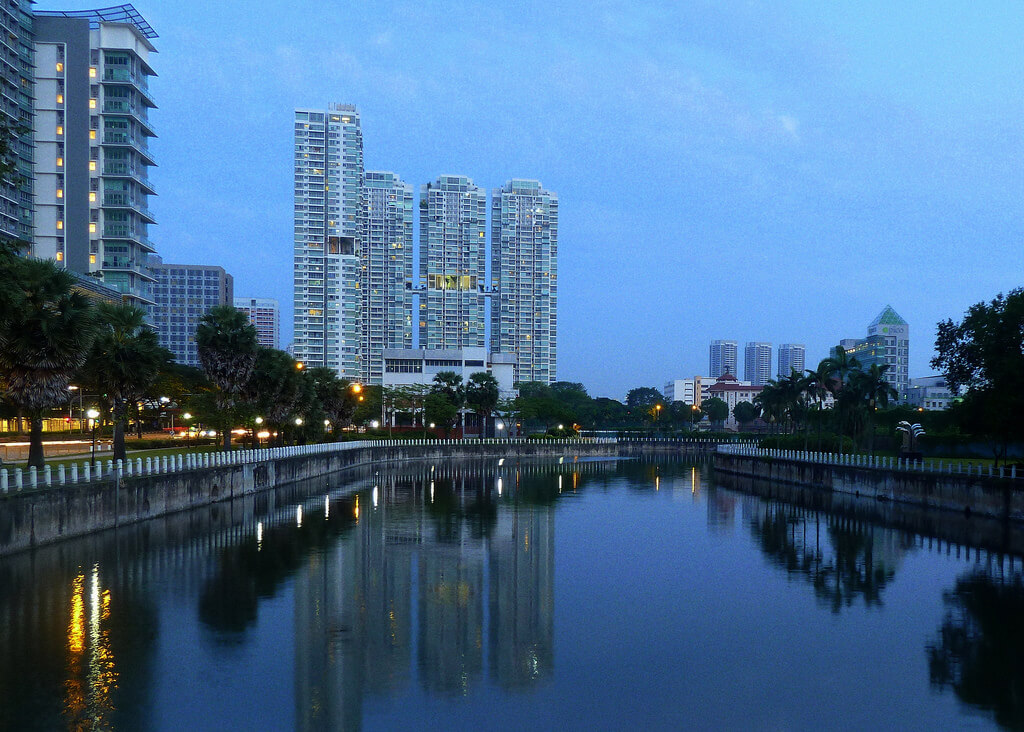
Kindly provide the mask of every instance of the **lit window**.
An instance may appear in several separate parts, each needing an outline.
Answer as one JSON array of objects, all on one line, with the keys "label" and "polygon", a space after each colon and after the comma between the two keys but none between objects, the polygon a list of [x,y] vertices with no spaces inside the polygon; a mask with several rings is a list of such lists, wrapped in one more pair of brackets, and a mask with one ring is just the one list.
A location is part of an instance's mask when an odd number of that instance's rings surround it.
[{"label": "lit window", "polygon": [[58,220],[56,223],[56,228],[59,230],[63,230],[64,224],[63,220]]},{"label": "lit window", "polygon": [[61,252],[57,252],[56,255],[56,261],[59,262],[63,261],[63,253]]},{"label": "lit window", "polygon": [[89,108],[91,109],[95,109],[97,105],[97,100],[94,98],[90,98],[89,103]]},{"label": "lit window", "polygon": [[56,65],[56,71],[59,72],[63,72],[64,68],[64,66],[62,62],[57,62]]},{"label": "lit window", "polygon": [[56,129],[56,134],[61,137],[64,133],[64,131],[63,126],[59,125],[58,125]]},{"label": "lit window", "polygon": [[63,94],[57,94],[56,101],[57,104],[62,104],[64,103],[64,99]]},{"label": "lit window", "polygon": [[97,198],[96,192],[93,191],[89,193],[89,201],[92,202],[96,202]]},{"label": "lit window", "polygon": [[89,72],[89,77],[92,78],[96,78],[97,74],[97,70],[96,67],[90,67]]},{"label": "lit window", "polygon": [[93,160],[89,162],[89,170],[92,171],[96,171],[97,169],[97,165],[96,161]]},{"label": "lit window", "polygon": [[58,188],[56,191],[56,197],[59,199],[63,198],[63,189]]},{"label": "lit window", "polygon": [[90,139],[95,140],[96,138],[96,130],[90,130],[89,135]]},{"label": "lit window", "polygon": [[97,229],[97,224],[93,222],[90,222],[89,227],[89,232],[92,233],[96,233]]},{"label": "lit window", "polygon": [[63,158],[59,156],[56,160],[56,166],[59,167],[63,167]]},{"label": "lit window", "polygon": [[94,254],[90,254],[90,264],[95,264],[96,262],[96,255]]}]

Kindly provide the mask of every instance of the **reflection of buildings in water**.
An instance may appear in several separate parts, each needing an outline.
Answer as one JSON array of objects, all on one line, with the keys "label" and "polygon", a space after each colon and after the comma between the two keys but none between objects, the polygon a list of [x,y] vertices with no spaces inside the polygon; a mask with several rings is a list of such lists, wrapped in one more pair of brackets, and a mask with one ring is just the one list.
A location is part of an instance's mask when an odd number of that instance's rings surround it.
[{"label": "reflection of buildings in water", "polygon": [[480,547],[469,543],[424,545],[419,551],[419,666],[423,687],[431,691],[465,693],[482,671],[483,637],[483,594],[484,590],[483,555]]},{"label": "reflection of buildings in water", "polygon": [[711,533],[731,533],[735,526],[736,511],[739,502],[736,494],[709,486],[706,495],[706,505],[707,525]]},{"label": "reflection of buildings in water", "polygon": [[490,596],[489,637],[490,673],[504,688],[527,685],[551,672],[553,664],[554,622],[554,511],[552,507],[525,506],[517,510],[503,513],[489,545]]}]

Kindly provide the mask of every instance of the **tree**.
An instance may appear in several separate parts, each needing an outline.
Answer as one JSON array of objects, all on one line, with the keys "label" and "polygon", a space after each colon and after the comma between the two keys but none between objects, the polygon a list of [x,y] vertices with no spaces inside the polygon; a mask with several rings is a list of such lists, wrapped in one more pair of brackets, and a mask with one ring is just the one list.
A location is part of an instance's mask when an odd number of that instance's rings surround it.
[{"label": "tree", "polygon": [[254,414],[250,413],[250,417],[261,416],[269,426],[277,427],[279,435],[283,433],[289,418],[295,413],[303,388],[303,372],[297,368],[297,362],[287,353],[280,350],[259,347],[256,354],[256,359],[244,388],[245,400]]},{"label": "tree", "polygon": [[339,379],[335,371],[326,367],[315,367],[305,372],[312,382],[316,396],[324,413],[334,430],[335,440],[339,439],[341,429],[350,425],[358,405],[358,397],[354,392],[350,383],[346,380]]},{"label": "tree", "polygon": [[665,399],[661,392],[655,388],[651,387],[639,387],[630,390],[627,394],[626,399],[626,406],[632,408],[641,408],[648,409],[659,403],[664,403]]},{"label": "tree", "polygon": [[713,397],[709,399],[702,401],[701,410],[705,413],[712,424],[720,428],[729,415],[729,409],[727,403],[719,397]]},{"label": "tree", "polygon": [[464,389],[466,405],[476,413],[481,419],[481,426],[486,425],[486,421],[493,413],[498,403],[500,395],[498,381],[492,374],[484,372],[476,372],[471,375]]},{"label": "tree", "polygon": [[465,400],[465,391],[461,374],[451,371],[443,371],[437,373],[434,377],[431,391],[437,393],[442,393],[446,395],[451,403],[458,408],[463,407]]},{"label": "tree", "polygon": [[446,436],[450,436],[450,431],[457,421],[459,410],[451,401],[448,395],[440,391],[434,391],[426,396],[424,402],[424,410],[425,418],[428,422],[444,429]]},{"label": "tree", "polygon": [[1024,437],[1024,423],[1020,419],[1024,403],[1024,393],[1019,388],[1018,382],[1024,366],[1024,288],[1017,288],[1004,295],[1000,294],[989,303],[981,302],[970,307],[961,322],[957,323],[950,319],[939,323],[936,341],[936,354],[930,365],[943,373],[951,392],[966,390],[963,401],[955,410],[962,423],[975,434],[989,437],[993,443],[993,452],[997,460],[1005,458],[1009,442]]},{"label": "tree", "polygon": [[0,313],[0,371],[6,398],[29,416],[31,425],[28,466],[42,467],[44,463],[42,440],[42,415],[44,410],[67,402],[70,377],[82,365],[92,344],[95,332],[93,306],[82,294],[72,291],[74,277],[49,261],[19,259],[8,263],[0,275],[0,291],[7,293],[8,302]]},{"label": "tree", "polygon": [[256,331],[246,314],[230,306],[216,306],[202,317],[196,331],[196,341],[200,362],[204,371],[216,389],[217,406],[221,413],[224,450],[230,449],[232,412],[243,397],[243,392],[255,365],[259,348],[256,338]]},{"label": "tree", "polygon": [[733,409],[733,416],[740,425],[747,425],[755,420],[760,415],[760,409],[751,402],[742,401],[737,403]]},{"label": "tree", "polygon": [[160,346],[157,335],[145,322],[145,312],[140,308],[127,304],[100,303],[97,307],[97,334],[82,370],[83,380],[99,393],[105,394],[111,409],[111,418],[114,426],[113,439],[113,460],[126,460],[125,427],[129,415],[157,378],[161,370],[171,360],[171,353]]}]

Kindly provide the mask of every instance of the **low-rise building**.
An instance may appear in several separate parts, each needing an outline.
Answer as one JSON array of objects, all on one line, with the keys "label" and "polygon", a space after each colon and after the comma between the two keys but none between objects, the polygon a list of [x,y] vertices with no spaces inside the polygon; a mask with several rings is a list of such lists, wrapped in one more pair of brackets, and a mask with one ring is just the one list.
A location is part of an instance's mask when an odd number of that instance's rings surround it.
[{"label": "low-rise building", "polygon": [[943,375],[926,377],[912,378],[908,389],[906,402],[909,406],[930,411],[939,411],[948,409],[957,398],[957,394],[950,389]]},{"label": "low-rise building", "polygon": [[460,375],[465,384],[474,373],[483,372],[492,374],[498,382],[501,398],[513,398],[516,394],[514,383],[515,355],[506,353],[488,353],[485,347],[469,347],[461,349],[383,349],[384,367],[383,386],[431,385],[435,376],[441,372],[450,371]]},{"label": "low-rise building", "polygon": [[726,403],[729,409],[729,415],[724,424],[725,428],[731,430],[736,429],[737,423],[733,414],[734,407],[741,402],[753,402],[755,397],[762,391],[763,387],[745,382],[740,382],[736,377],[729,373],[725,373],[716,380],[708,389],[708,398],[720,398]]},{"label": "low-rise building", "polygon": [[[702,402],[710,397],[709,390],[716,382],[716,378],[709,376],[695,376],[691,378],[673,380],[666,383],[664,390],[665,399],[669,402],[679,401],[700,407]],[[750,381],[741,381],[729,373],[735,383],[744,386],[750,386]]]}]

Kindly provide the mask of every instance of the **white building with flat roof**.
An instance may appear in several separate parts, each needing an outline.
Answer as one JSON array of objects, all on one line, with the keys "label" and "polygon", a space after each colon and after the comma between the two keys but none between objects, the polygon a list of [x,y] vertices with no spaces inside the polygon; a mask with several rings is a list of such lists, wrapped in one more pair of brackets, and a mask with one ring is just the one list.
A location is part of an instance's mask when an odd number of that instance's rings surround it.
[{"label": "white building with flat roof", "polygon": [[512,398],[516,396],[514,376],[515,356],[511,354],[497,353],[488,353],[485,347],[471,347],[460,349],[384,349],[383,354],[384,363],[383,386],[431,385],[435,376],[441,372],[450,371],[460,375],[465,384],[474,373],[483,372],[492,374],[498,382],[501,398]]}]

